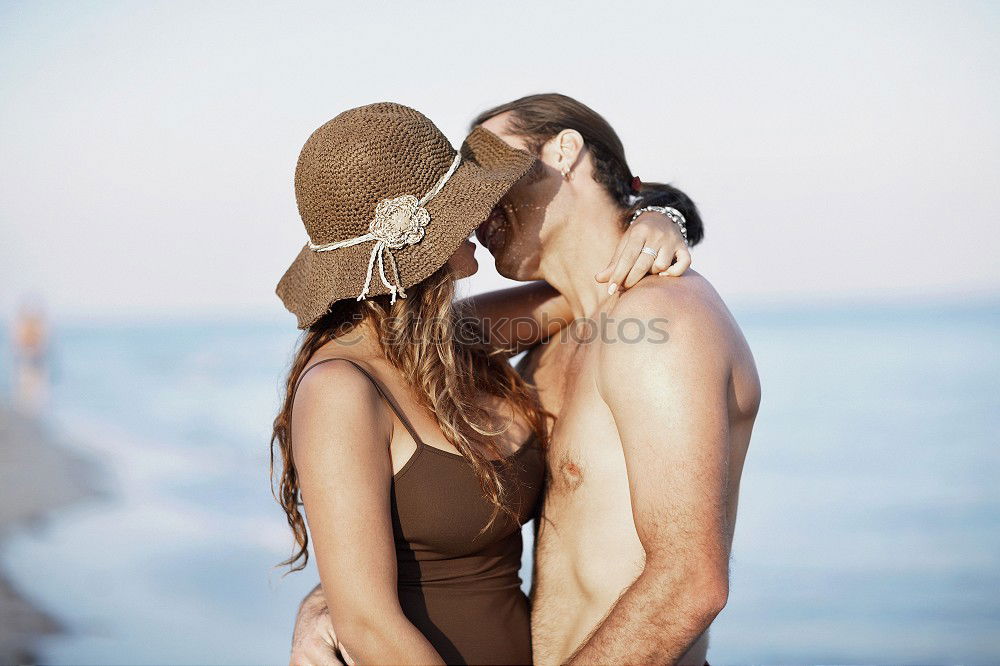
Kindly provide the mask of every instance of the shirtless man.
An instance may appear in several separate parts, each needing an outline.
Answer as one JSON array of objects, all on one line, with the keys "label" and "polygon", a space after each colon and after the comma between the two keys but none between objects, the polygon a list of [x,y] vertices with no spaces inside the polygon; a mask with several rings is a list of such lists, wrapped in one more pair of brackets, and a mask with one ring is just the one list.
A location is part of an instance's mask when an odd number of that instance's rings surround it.
[{"label": "shirtless man", "polygon": [[[651,277],[637,282],[646,272],[641,263],[619,285],[596,284],[593,278],[606,261],[606,248],[616,244],[625,264],[640,255],[642,247],[623,243],[630,176],[618,138],[602,117],[575,101],[557,94],[527,97],[482,114],[477,121],[512,145],[538,154],[541,167],[514,187],[501,203],[505,215],[493,217],[478,234],[496,259],[499,273],[517,280],[545,279],[567,298],[577,322],[562,335],[530,353],[521,369],[537,386],[544,407],[557,417],[548,454],[549,480],[537,533],[532,604],[532,633],[535,664],[706,663],[708,627],[727,602],[728,564],[735,522],[740,477],[760,399],[760,386],[752,355],[732,315],[707,280],[692,270],[677,278]],[[640,203],[671,206],[687,216],[689,238],[695,243],[702,235],[695,206],[679,191],[664,185],[643,186]],[[312,629],[297,627],[298,638]]]}]

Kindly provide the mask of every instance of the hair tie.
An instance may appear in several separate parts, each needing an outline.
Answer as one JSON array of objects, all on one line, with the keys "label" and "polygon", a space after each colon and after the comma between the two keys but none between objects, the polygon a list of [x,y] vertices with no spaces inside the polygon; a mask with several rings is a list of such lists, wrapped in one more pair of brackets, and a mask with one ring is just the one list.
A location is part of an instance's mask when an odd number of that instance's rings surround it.
[{"label": "hair tie", "polygon": [[638,194],[641,190],[642,182],[638,176],[634,176],[631,181],[631,188],[632,192]]}]

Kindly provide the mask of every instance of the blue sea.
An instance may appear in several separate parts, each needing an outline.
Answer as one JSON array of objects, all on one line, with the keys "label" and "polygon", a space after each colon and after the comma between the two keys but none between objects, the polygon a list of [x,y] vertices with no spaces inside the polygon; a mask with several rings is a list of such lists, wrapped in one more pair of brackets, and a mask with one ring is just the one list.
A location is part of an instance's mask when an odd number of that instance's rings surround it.
[{"label": "blue sea", "polygon": [[[1000,663],[1000,300],[964,303],[733,308],[755,353],[763,386],[763,402],[745,470],[733,557],[730,602],[712,629],[712,663]],[[104,464],[110,496],[60,511],[46,525],[14,537],[2,549],[3,566],[20,588],[69,627],[69,633],[45,640],[41,661],[57,664],[215,664],[286,663],[296,604],[317,581],[314,567],[285,577],[275,564],[289,555],[292,539],[268,485],[268,441],[284,374],[296,337],[290,321],[247,321],[56,325],[54,332],[54,387],[50,410],[52,425],[68,443]]]}]

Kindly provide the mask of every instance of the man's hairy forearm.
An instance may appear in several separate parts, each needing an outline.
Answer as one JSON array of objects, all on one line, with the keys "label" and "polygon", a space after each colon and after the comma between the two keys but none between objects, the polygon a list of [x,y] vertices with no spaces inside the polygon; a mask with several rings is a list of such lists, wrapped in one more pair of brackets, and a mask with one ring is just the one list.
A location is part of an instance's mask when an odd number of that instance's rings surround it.
[{"label": "man's hairy forearm", "polygon": [[567,664],[613,663],[674,664],[683,657],[710,625],[725,603],[724,586],[701,581],[697,572],[656,564],[648,560],[644,571],[619,598],[609,613],[584,643],[568,660]]},{"label": "man's hairy forearm", "polygon": [[293,645],[297,643],[301,637],[302,632],[311,630],[313,624],[312,620],[317,616],[327,612],[327,606],[321,584],[317,584],[309,594],[300,603],[293,631]]},{"label": "man's hairy forearm", "polygon": [[311,609],[319,605],[325,610],[326,608],[326,603],[321,584],[319,582],[304,598],[300,604],[299,611],[301,613],[303,609],[309,608]]}]

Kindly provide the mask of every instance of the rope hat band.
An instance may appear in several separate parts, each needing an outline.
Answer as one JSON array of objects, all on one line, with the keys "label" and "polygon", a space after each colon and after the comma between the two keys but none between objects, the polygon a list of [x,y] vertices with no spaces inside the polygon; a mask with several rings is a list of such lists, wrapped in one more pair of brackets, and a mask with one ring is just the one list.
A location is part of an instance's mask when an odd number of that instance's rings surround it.
[{"label": "rope hat band", "polygon": [[387,304],[405,296],[407,290],[440,269],[483,221],[512,186],[531,169],[536,157],[514,148],[481,126],[474,128],[458,151],[426,116],[407,106],[385,102],[347,110],[313,131],[299,154],[294,177],[296,205],[308,237],[275,289],[287,309],[296,316],[299,329],[309,328],[338,301],[388,296]]},{"label": "rope hat band", "polygon": [[[398,268],[392,250],[419,243],[424,237],[426,227],[431,220],[431,216],[424,206],[440,192],[461,163],[461,153],[456,153],[451,165],[434,187],[418,200],[416,196],[410,195],[384,199],[376,207],[374,217],[370,222],[368,233],[342,241],[324,244],[309,243],[309,248],[315,252],[327,252],[368,242],[375,241],[368,263],[364,286],[356,301],[364,300],[370,288],[374,266],[377,261],[381,283],[390,290],[390,303],[395,303],[396,297],[406,298],[405,290],[400,282]],[[391,284],[385,274],[384,260],[387,256],[395,280]]]}]

